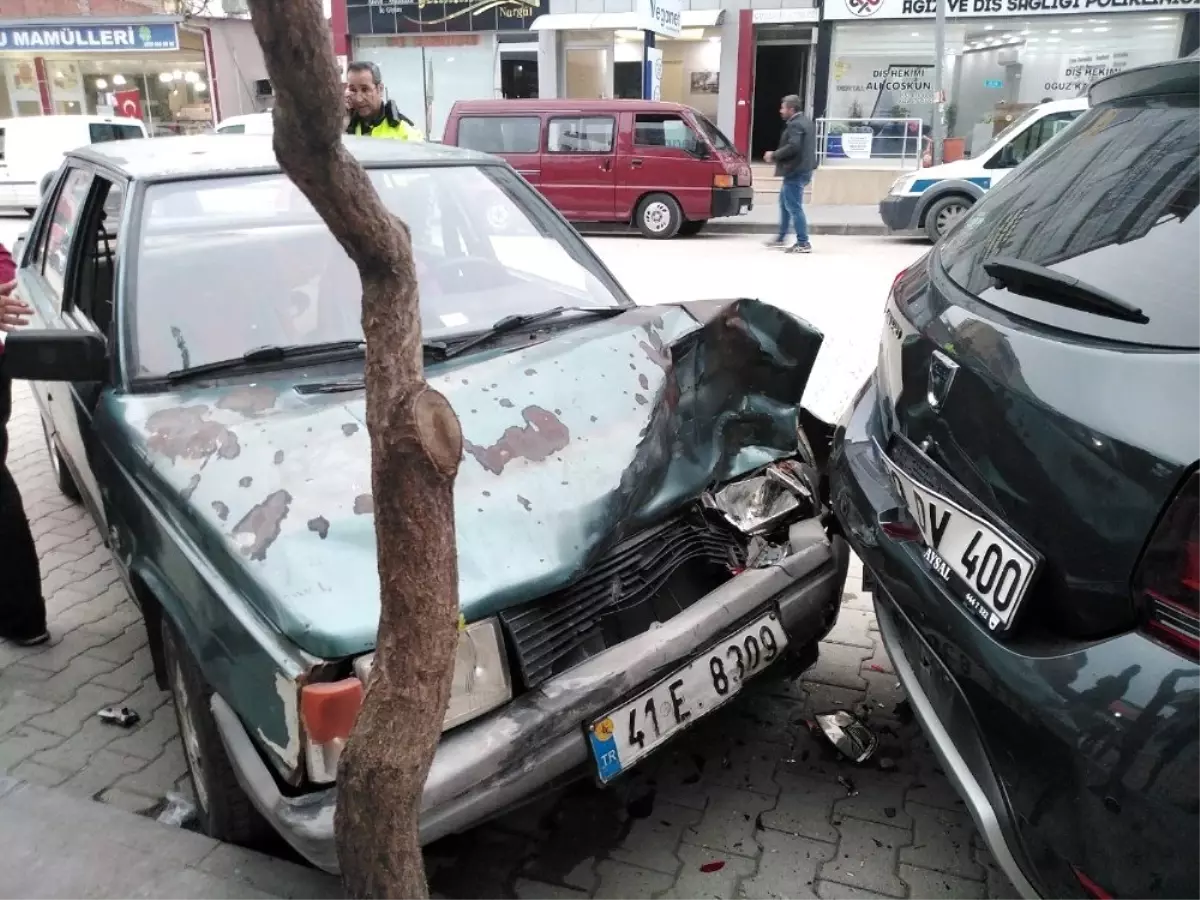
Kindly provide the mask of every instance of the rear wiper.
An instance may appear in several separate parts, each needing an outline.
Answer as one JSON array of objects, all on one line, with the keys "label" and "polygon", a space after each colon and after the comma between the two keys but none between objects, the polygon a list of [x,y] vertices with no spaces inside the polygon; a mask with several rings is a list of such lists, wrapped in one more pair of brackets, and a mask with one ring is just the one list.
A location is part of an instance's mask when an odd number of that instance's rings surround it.
[{"label": "rear wiper", "polygon": [[285,346],[270,345],[252,349],[240,357],[218,361],[172,371],[165,376],[168,381],[179,382],[259,364],[319,357],[328,357],[334,359],[359,355],[365,353],[366,343],[360,339],[343,341]]},{"label": "rear wiper", "polygon": [[626,306],[603,307],[558,306],[538,313],[509,315],[497,320],[486,330],[459,343],[450,343],[438,340],[424,342],[423,347],[434,359],[440,361],[456,356],[481,345],[501,335],[519,330],[559,316],[568,312],[580,313],[584,318],[610,318],[628,311],[633,307]]},{"label": "rear wiper", "polygon": [[1139,324],[1146,324],[1150,321],[1140,308],[1071,276],[1065,275],[1043,266],[1008,257],[993,257],[983,263],[983,270],[1001,286],[1013,293],[1081,311]]}]

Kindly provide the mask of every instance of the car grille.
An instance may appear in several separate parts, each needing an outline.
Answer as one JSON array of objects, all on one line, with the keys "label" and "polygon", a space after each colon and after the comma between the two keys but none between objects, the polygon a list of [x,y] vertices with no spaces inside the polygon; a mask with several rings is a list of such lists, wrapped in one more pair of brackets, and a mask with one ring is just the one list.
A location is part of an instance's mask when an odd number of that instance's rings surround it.
[{"label": "car grille", "polygon": [[604,650],[649,629],[656,622],[666,621],[718,586],[745,562],[746,547],[742,537],[724,522],[710,519],[698,511],[650,528],[618,544],[590,566],[573,584],[535,601],[499,614],[513,648],[525,686],[530,688]]}]

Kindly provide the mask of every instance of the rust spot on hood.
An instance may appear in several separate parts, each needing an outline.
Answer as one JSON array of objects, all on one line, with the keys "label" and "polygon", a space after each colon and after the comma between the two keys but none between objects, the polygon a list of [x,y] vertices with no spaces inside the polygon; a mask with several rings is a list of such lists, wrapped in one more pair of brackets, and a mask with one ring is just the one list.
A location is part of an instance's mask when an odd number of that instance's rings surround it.
[{"label": "rust spot on hood", "polygon": [[220,521],[226,521],[229,514],[229,509],[227,505],[220,501],[213,501],[212,506]]},{"label": "rust spot on hood", "polygon": [[651,329],[646,328],[647,341],[639,341],[639,346],[650,361],[661,368],[664,372],[669,370],[671,363],[669,351],[657,333]]},{"label": "rust spot on hood", "polygon": [[244,476],[239,479],[239,486],[243,488],[247,488],[251,486],[253,481],[252,476]]},{"label": "rust spot on hood", "polygon": [[374,507],[373,496],[370,494],[361,494],[355,497],[353,505],[353,512],[357,515],[369,515],[374,513]]},{"label": "rust spot on hood", "polygon": [[309,530],[315,532],[323,540],[327,537],[330,525],[329,521],[321,516],[308,520],[307,526]]},{"label": "rust spot on hood", "polygon": [[649,381],[646,375],[643,373],[638,375],[638,381],[643,390],[649,389]]},{"label": "rust spot on hood", "polygon": [[261,561],[265,559],[267,551],[280,534],[283,520],[287,517],[293,496],[285,490],[278,490],[268,495],[264,500],[252,508],[234,527],[232,533],[238,540],[239,548],[252,560]]},{"label": "rust spot on hood", "polygon": [[209,408],[204,405],[195,405],[160,410],[150,415],[146,422],[148,448],[175,461],[180,458],[198,460],[205,459],[215,454],[224,459],[232,459],[238,456],[241,448],[236,434],[223,425],[208,418]]},{"label": "rust spot on hood", "polygon": [[187,485],[181,493],[182,498],[185,500],[189,500],[196,489],[199,485],[201,477],[198,473],[191,476]]},{"label": "rust spot on hood", "polygon": [[522,417],[527,424],[523,427],[513,426],[507,428],[496,443],[490,446],[480,446],[467,441],[464,447],[483,468],[497,475],[501,474],[505,466],[515,458],[524,458],[539,463],[565,448],[570,440],[570,433],[564,423],[554,414],[538,406],[528,406],[522,410]]},{"label": "rust spot on hood", "polygon": [[285,455],[284,450],[277,450],[274,455],[274,463],[279,466],[284,461]]},{"label": "rust spot on hood", "polygon": [[239,413],[248,417],[256,416],[272,408],[278,397],[278,393],[274,388],[264,385],[245,385],[232,390],[221,398],[216,404],[219,408]]},{"label": "rust spot on hood", "polygon": [[348,437],[353,435],[359,430],[359,426],[354,423],[346,423],[341,426],[343,434]]}]

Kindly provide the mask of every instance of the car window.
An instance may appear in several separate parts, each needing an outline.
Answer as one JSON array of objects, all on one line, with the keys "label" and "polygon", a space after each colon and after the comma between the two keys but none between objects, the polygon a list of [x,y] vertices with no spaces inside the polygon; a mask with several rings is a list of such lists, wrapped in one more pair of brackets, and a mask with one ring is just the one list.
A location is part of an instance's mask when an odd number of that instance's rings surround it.
[{"label": "car window", "polygon": [[1020,164],[1077,118],[1082,110],[1053,113],[1045,116],[1029,125],[1023,132],[1018,135],[989,162],[988,167],[1012,168]]},{"label": "car window", "polygon": [[458,145],[464,148],[489,153],[535,153],[539,151],[541,124],[539,117],[470,116],[459,120]]},{"label": "car window", "polygon": [[64,298],[66,276],[72,241],[78,227],[92,179],[91,173],[82,169],[73,169],[67,175],[52,212],[49,224],[42,236],[43,244],[39,257],[42,263],[43,276],[61,309]]},{"label": "car window", "polygon": [[[1200,325],[1200,256],[1195,252],[1200,243],[1200,118],[1196,96],[1179,96],[1121,101],[1092,108],[1069,126],[1066,132],[985,195],[942,242],[936,255],[952,281],[989,303],[1027,318],[1079,333],[1160,346],[1196,346]],[[995,287],[982,265],[996,256],[1014,257],[1070,276],[1143,309],[1150,324],[1124,322],[1016,295]]]},{"label": "car window", "polygon": [[117,140],[138,139],[144,137],[142,130],[136,126],[110,123],[89,123],[89,135],[91,144]]},{"label": "car window", "polygon": [[79,247],[78,261],[71,299],[65,308],[74,311],[102,333],[107,334],[112,321],[115,296],[115,265],[118,231],[125,200],[124,186],[96,175],[93,198],[86,213],[81,220],[75,242]]},{"label": "car window", "polygon": [[552,118],[549,122],[547,144],[548,151],[554,153],[606,153],[612,151],[615,127],[615,120],[608,117],[571,117],[569,118]]},{"label": "car window", "polygon": [[[146,190],[138,239],[133,300],[135,373],[157,375],[218,360],[235,359],[258,347],[361,339],[361,281],[354,265],[297,188],[282,174],[154,184]],[[431,339],[482,330],[504,316],[537,312],[558,306],[611,306],[628,304],[579,237],[560,223],[528,185],[506,167],[453,167],[371,169],[367,173],[383,202],[410,230],[420,294],[424,337]]]},{"label": "car window", "polygon": [[217,129],[217,133],[222,134],[241,134],[245,133],[246,126],[243,124],[233,124],[231,125],[223,125]]},{"label": "car window", "polygon": [[678,114],[637,114],[635,118],[634,131],[634,145],[641,147],[665,147],[682,150],[692,154],[696,153],[701,143],[700,138]]},{"label": "car window", "polygon": [[718,151],[735,151],[732,143],[711,120],[697,111],[693,110],[693,115],[710,142]]}]

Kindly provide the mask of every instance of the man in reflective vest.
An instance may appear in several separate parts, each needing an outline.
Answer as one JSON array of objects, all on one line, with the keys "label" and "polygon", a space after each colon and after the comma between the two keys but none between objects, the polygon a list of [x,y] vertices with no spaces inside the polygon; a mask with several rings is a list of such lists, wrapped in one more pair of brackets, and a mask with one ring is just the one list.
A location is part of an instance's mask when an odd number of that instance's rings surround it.
[{"label": "man in reflective vest", "polygon": [[399,112],[392,101],[384,101],[381,72],[374,62],[356,61],[347,66],[346,97],[352,113],[345,133],[381,138],[414,141],[424,141],[424,135],[411,120]]}]

